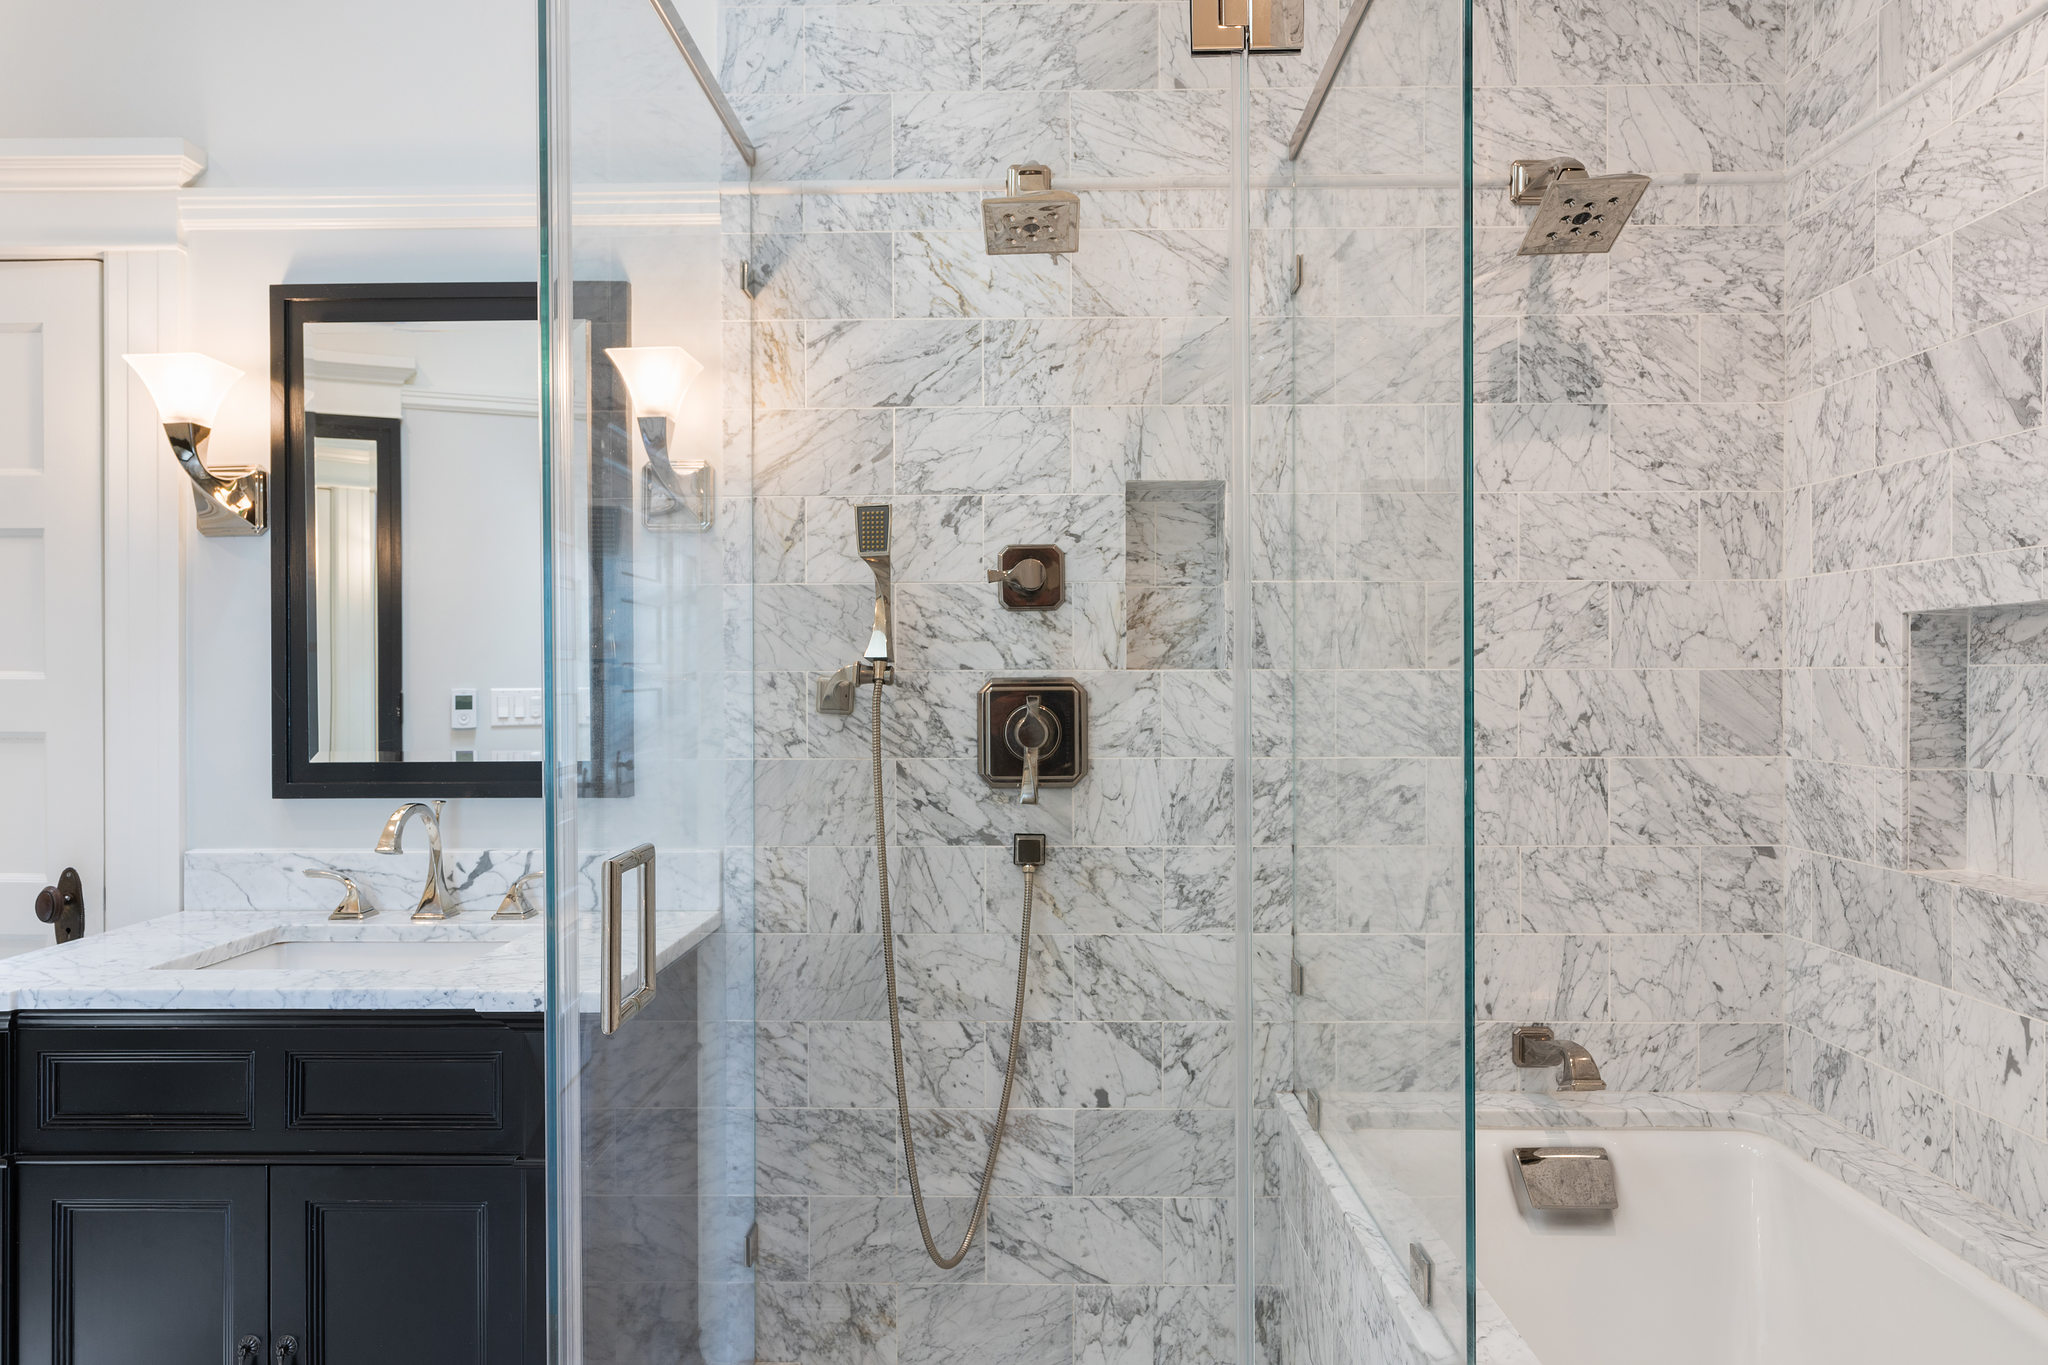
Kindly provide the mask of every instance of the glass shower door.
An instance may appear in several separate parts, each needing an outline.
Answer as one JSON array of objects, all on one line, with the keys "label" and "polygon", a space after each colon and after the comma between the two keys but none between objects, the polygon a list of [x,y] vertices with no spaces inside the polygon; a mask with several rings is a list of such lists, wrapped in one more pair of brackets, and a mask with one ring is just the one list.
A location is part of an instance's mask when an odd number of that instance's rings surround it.
[{"label": "glass shower door", "polygon": [[753,1232],[750,604],[743,566],[751,529],[744,484],[749,461],[745,355],[734,365],[725,350],[726,281],[726,249],[745,255],[744,211],[735,236],[721,231],[721,179],[732,149],[713,102],[691,77],[681,19],[642,0],[558,0],[548,5],[545,43],[544,422],[548,485],[548,827],[551,1359],[560,1363],[744,1362],[753,1359]]},{"label": "glass shower door", "polygon": [[1306,52],[1284,63],[1255,61],[1252,158],[1251,491],[1258,649],[1254,739],[1268,786],[1285,793],[1285,817],[1260,826],[1260,930],[1288,982],[1268,1025],[1285,1036],[1263,1050],[1286,1061],[1260,1103],[1273,1150],[1296,1151],[1287,1135],[1326,1146],[1391,1254],[1375,1267],[1304,1242],[1292,1190],[1261,1239],[1265,1277],[1280,1298],[1282,1359],[1319,1359],[1320,1346],[1284,1303],[1356,1302],[1344,1277],[1376,1281],[1374,1320],[1402,1324],[1404,1359],[1466,1360],[1471,1349],[1468,1048],[1470,937],[1465,616],[1470,571],[1464,534],[1468,393],[1463,162],[1469,106],[1462,52],[1469,7],[1461,0],[1311,6]]}]

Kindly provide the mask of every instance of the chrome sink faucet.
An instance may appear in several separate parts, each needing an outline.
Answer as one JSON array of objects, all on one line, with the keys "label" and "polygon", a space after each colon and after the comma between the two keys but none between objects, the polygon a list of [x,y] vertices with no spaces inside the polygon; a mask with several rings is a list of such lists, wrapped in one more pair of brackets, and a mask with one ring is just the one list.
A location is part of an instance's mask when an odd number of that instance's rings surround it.
[{"label": "chrome sink faucet", "polygon": [[413,815],[419,816],[427,832],[429,847],[427,880],[411,918],[415,921],[439,921],[459,913],[455,899],[445,879],[441,836],[440,815],[445,801],[436,801],[431,804],[411,801],[397,809],[390,817],[376,846],[375,852],[394,855],[402,853],[402,833]]},{"label": "chrome sink faucet", "polygon": [[1597,1091],[1607,1088],[1593,1059],[1583,1045],[1567,1040],[1558,1040],[1550,1026],[1537,1024],[1515,1028],[1512,1038],[1512,1055],[1515,1066],[1526,1069],[1558,1067],[1557,1081],[1559,1091]]}]

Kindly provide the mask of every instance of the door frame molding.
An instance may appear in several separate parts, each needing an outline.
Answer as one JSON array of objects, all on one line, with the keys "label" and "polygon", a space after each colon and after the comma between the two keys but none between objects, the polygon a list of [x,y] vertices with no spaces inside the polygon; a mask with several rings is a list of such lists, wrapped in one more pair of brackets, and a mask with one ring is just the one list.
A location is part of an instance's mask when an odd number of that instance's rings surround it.
[{"label": "door frame molding", "polygon": [[177,216],[178,192],[204,169],[204,153],[179,139],[0,139],[0,257],[23,260],[92,259],[101,262],[103,604],[104,886],[87,890],[89,934],[181,908],[184,838],[185,556],[184,477],[170,458],[152,403],[119,358],[125,353],[175,349],[183,342],[185,263]]}]

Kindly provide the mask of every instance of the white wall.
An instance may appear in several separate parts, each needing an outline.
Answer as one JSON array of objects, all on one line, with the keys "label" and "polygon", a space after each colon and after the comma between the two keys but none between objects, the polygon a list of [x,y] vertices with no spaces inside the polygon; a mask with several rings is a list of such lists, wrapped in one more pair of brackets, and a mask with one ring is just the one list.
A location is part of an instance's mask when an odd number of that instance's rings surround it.
[{"label": "white wall", "polygon": [[208,152],[203,187],[529,185],[535,173],[535,7],[470,0],[356,0],[348,4],[282,4],[261,0],[101,0],[86,8],[31,0],[0,0],[0,26],[11,61],[0,91],[0,127],[8,137],[184,137]]}]

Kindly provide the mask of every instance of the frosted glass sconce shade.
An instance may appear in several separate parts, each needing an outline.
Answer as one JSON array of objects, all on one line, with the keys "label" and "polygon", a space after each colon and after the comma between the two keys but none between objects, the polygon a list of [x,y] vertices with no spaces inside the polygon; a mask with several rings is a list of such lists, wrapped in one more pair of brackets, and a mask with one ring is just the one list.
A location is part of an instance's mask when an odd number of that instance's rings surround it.
[{"label": "frosted glass sconce shade", "polygon": [[657,347],[609,348],[604,352],[620,374],[627,387],[635,417],[675,417],[690,386],[705,367],[681,347]]},{"label": "frosted glass sconce shade", "polygon": [[122,357],[147,386],[163,423],[190,423],[210,428],[228,391],[245,375],[243,371],[199,352],[126,355]]}]

